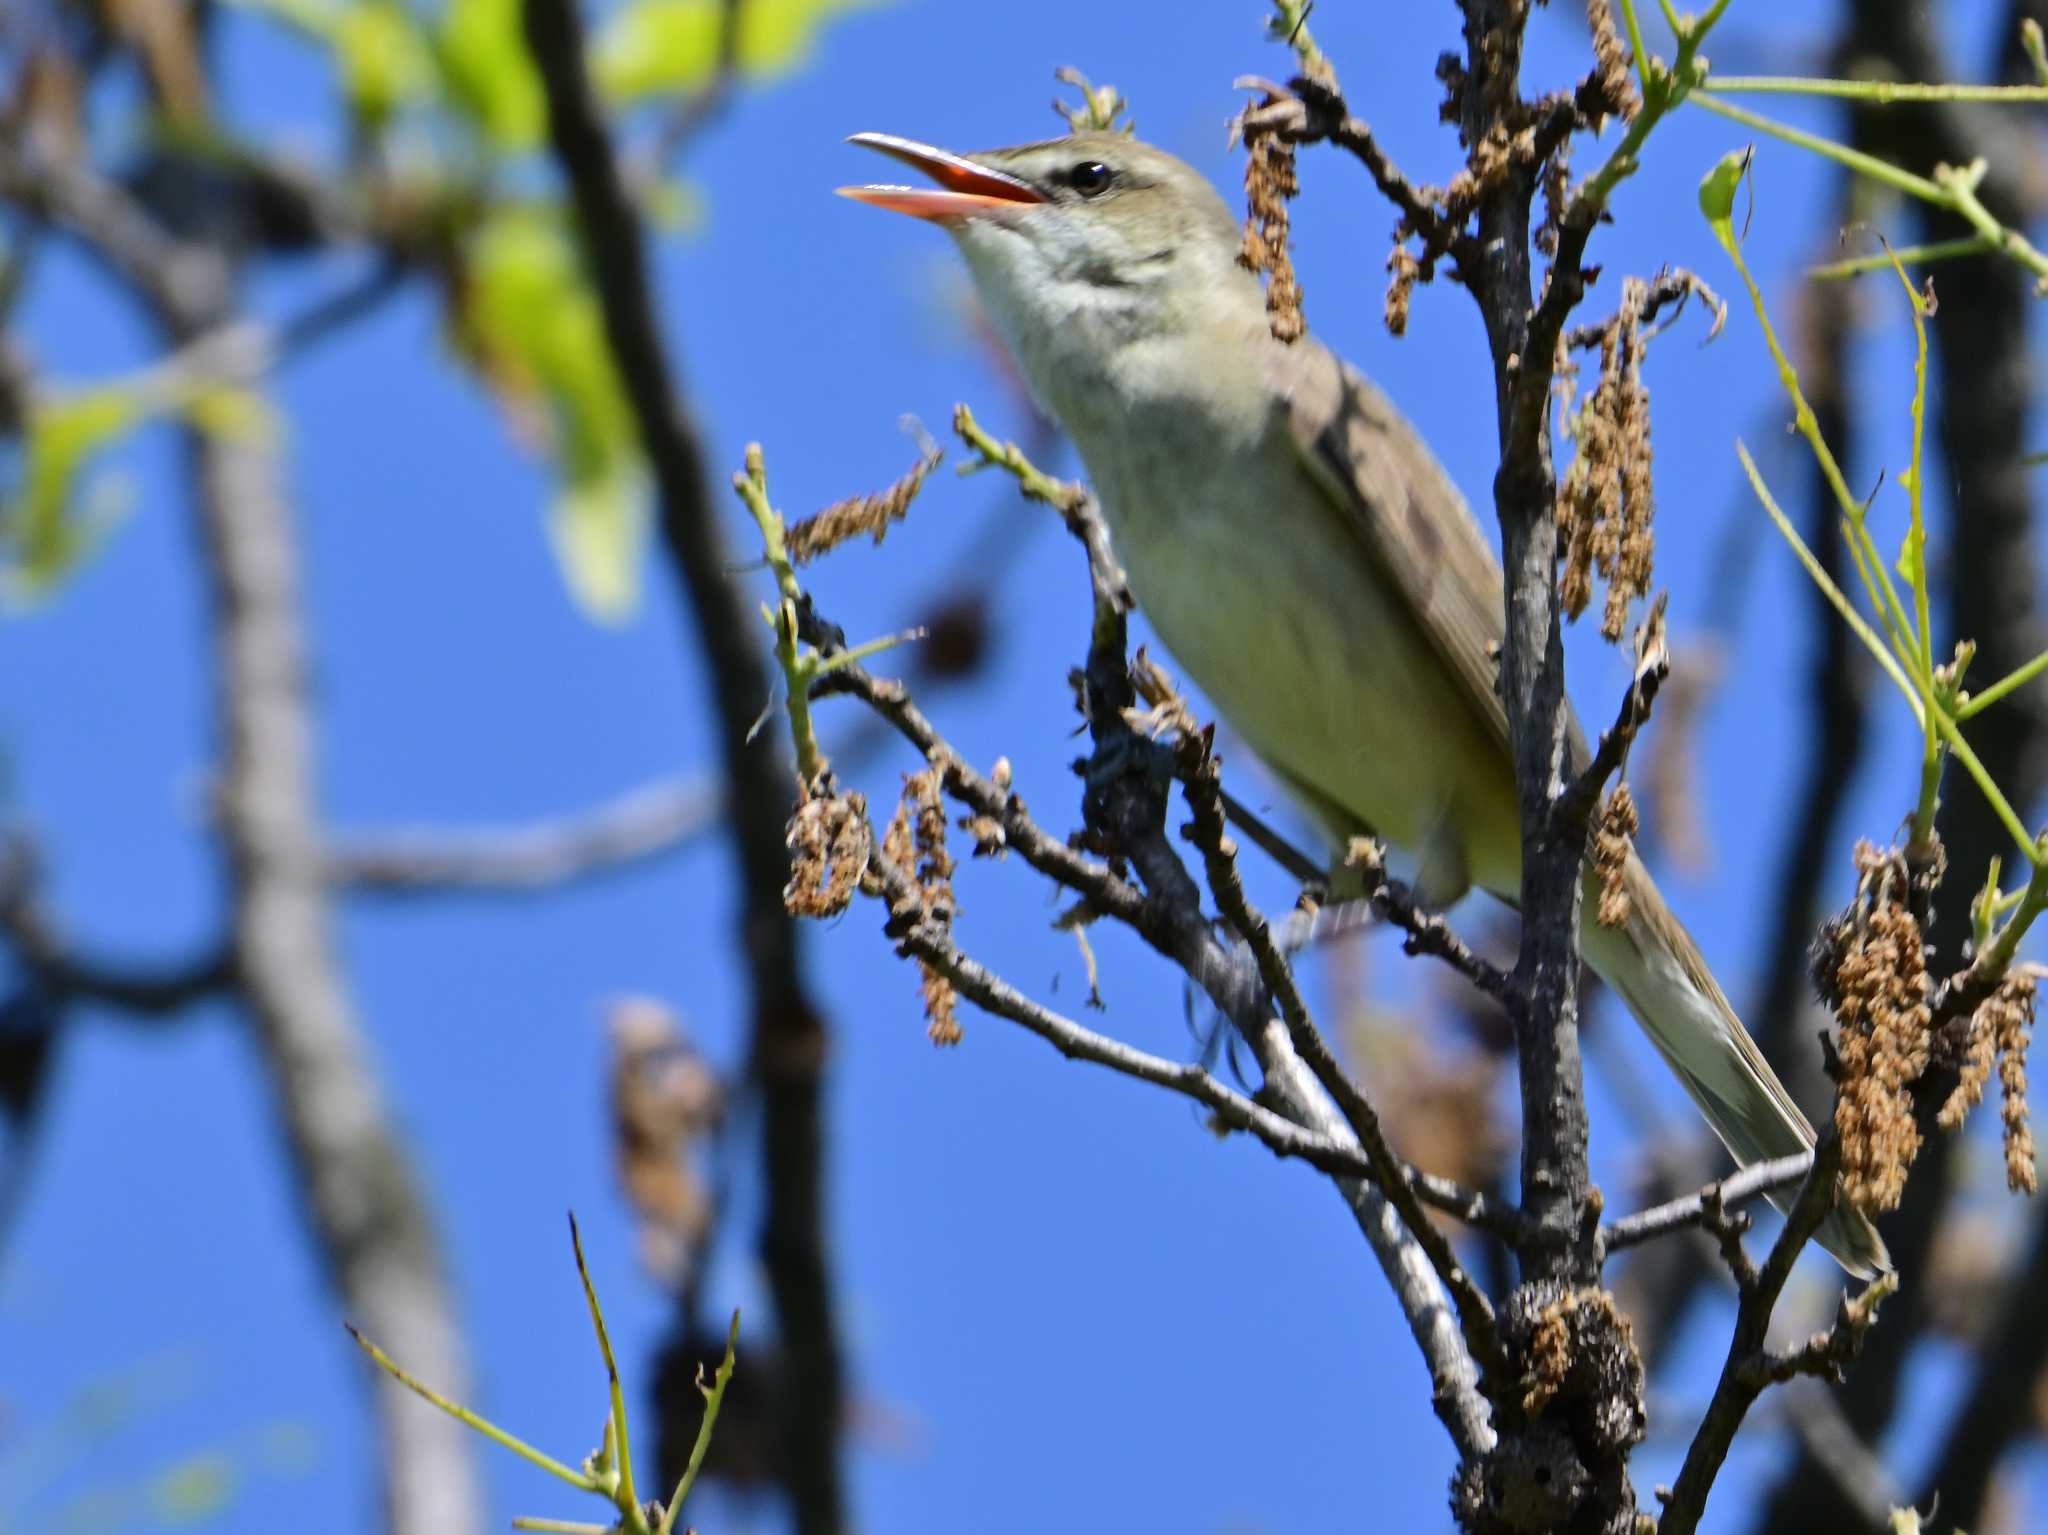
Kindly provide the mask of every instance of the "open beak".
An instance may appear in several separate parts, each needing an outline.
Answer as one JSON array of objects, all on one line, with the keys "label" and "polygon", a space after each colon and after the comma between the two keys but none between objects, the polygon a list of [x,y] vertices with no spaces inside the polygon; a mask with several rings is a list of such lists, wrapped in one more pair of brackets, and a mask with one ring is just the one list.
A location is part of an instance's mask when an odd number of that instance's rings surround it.
[{"label": "open beak", "polygon": [[838,194],[856,201],[940,223],[1045,203],[1047,198],[1027,182],[935,146],[889,134],[865,132],[850,136],[848,142],[876,150],[913,167],[937,183],[936,189],[889,185],[839,187]]}]

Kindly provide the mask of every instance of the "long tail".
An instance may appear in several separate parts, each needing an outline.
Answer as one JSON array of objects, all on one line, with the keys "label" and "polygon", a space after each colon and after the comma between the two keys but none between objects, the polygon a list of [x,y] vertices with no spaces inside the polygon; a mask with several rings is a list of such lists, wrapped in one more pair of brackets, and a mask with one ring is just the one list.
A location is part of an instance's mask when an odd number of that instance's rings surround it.
[{"label": "long tail", "polygon": [[[1814,1132],[1740,1021],[1691,938],[1670,911],[1644,866],[1631,854],[1626,876],[1632,916],[1623,929],[1603,929],[1588,916],[1582,931],[1582,951],[1588,963],[1618,992],[1730,1153],[1743,1165],[1809,1150],[1815,1143]],[[1892,1268],[1884,1243],[1867,1217],[1838,1200],[1815,1237],[1851,1274],[1867,1279]]]}]

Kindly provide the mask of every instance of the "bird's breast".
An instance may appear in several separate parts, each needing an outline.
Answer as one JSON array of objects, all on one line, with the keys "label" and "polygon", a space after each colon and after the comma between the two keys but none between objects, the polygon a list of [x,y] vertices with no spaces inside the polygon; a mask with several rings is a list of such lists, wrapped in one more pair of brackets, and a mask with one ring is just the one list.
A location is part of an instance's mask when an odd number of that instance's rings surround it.
[{"label": "bird's breast", "polygon": [[[1174,658],[1240,736],[1286,780],[1302,785],[1410,851],[1449,835],[1469,876],[1493,888],[1512,890],[1518,878],[1519,846],[1512,783],[1505,756],[1478,728],[1443,663],[1348,521],[1305,470],[1280,421],[1194,408],[1185,399],[1172,408],[1129,407],[1119,422],[1098,421],[1073,430],[1140,607]],[[1334,836],[1356,827],[1324,826]]]}]

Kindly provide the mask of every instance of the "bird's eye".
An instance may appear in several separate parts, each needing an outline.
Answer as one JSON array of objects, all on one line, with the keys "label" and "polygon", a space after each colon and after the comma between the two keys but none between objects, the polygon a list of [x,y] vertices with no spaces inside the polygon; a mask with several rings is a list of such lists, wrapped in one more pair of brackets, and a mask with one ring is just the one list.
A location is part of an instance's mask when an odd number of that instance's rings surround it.
[{"label": "bird's eye", "polygon": [[1087,161],[1075,164],[1069,171],[1067,177],[1069,185],[1083,197],[1095,197],[1107,190],[1114,180],[1114,174],[1107,165],[1099,161]]}]

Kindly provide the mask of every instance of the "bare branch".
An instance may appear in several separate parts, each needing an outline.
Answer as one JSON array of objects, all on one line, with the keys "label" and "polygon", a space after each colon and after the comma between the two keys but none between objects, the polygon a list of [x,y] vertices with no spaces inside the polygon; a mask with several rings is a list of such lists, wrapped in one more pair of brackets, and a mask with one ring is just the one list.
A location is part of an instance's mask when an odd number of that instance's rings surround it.
[{"label": "bare branch", "polygon": [[[1266,1081],[1262,1092],[1286,1118],[1323,1137],[1349,1143],[1352,1134],[1269,1010],[1257,970],[1219,939],[1201,909],[1200,892],[1163,836],[1164,780],[1152,776],[1142,760],[1150,744],[1133,734],[1119,712],[1130,693],[1123,665],[1123,615],[1101,564],[1091,561],[1099,595],[1087,687],[1091,725],[1099,735],[1084,802],[1092,839],[1111,847],[1136,870],[1143,889],[1034,824],[1017,795],[968,768],[898,683],[878,681],[855,664],[835,666],[814,689],[814,694],[850,693],[891,723],[939,772],[946,793],[1003,828],[1007,846],[1035,869],[1082,896],[1096,914],[1122,921],[1192,978],[1244,1038]],[[1494,1444],[1490,1409],[1478,1386],[1478,1373],[1435,1272],[1416,1240],[1369,1179],[1339,1176],[1338,1188],[1387,1275],[1432,1374],[1434,1407],[1463,1456],[1478,1456]]]},{"label": "bare branch", "polygon": [[1802,1153],[1751,1165],[1696,1192],[1637,1213],[1600,1228],[1601,1252],[1606,1256],[1650,1240],[1705,1223],[1707,1201],[1713,1197],[1724,1209],[1803,1181],[1812,1165],[1811,1153]]},{"label": "bare branch", "polygon": [[684,409],[653,299],[642,225],[586,69],[584,38],[575,0],[525,0],[524,31],[546,95],[551,148],[569,189],[604,325],[657,486],[663,546],[686,599],[692,649],[709,674],[742,888],[738,928],[752,993],[751,1071],[761,1093],[765,1202],[760,1251],[776,1312],[786,1374],[782,1424],[796,1526],[805,1535],[836,1535],[847,1523],[839,1457],[844,1395],[841,1351],[827,1259],[822,1105],[826,1031],[823,1015],[804,987],[795,920],[783,908],[785,822],[792,805],[791,780],[778,732],[751,729],[771,691],[756,618],[732,582],[697,429]]},{"label": "bare branch", "polygon": [[459,890],[518,893],[550,889],[671,853],[720,826],[726,799],[719,785],[700,775],[687,775],[641,786],[594,808],[555,820],[520,826],[459,831],[430,828],[354,834],[331,839],[322,861],[327,881],[361,892],[403,895]]},{"label": "bare branch", "polygon": [[1854,1509],[1863,1529],[1890,1530],[1890,1510],[1909,1506],[1932,1507],[1931,1499],[1911,1499],[1873,1448],[1856,1432],[1835,1394],[1817,1379],[1789,1381],[1778,1399],[1782,1417],[1800,1443],[1805,1456],[1826,1475],[1838,1494]]},{"label": "bare branch", "polygon": [[[965,997],[987,1012],[1025,1027],[1071,1059],[1082,1060],[1186,1096],[1210,1109],[1219,1125],[1253,1135],[1277,1155],[1301,1160],[1330,1175],[1380,1180],[1375,1160],[1352,1141],[1316,1134],[1229,1087],[1197,1063],[1176,1061],[1145,1052],[1051,1011],[1020,992],[957,947],[945,925],[918,911],[908,922],[892,922],[891,931],[905,954],[938,969]],[[1506,1236],[1516,1228],[1515,1212],[1491,1197],[1397,1161],[1397,1180],[1422,1202],[1474,1227]],[[918,897],[914,881],[875,847],[868,862],[892,911],[916,911]]]},{"label": "bare branch", "polygon": [[[295,537],[277,447],[268,434],[191,432],[189,437],[203,554],[213,595],[211,634],[219,694],[220,834],[229,874],[231,969],[273,1080],[303,1199],[328,1273],[351,1314],[459,1394],[468,1371],[456,1310],[442,1267],[438,1240],[406,1150],[388,1114],[333,947],[326,892],[318,873],[313,733]],[[219,250],[173,238],[124,190],[82,161],[60,161],[0,138],[0,193],[62,227],[138,292],[177,349],[158,371],[205,367],[253,384],[274,355],[271,337],[239,316],[234,268]],[[376,1388],[390,1528],[398,1535],[433,1535],[476,1527],[481,1519],[474,1446],[462,1430],[387,1381]]]},{"label": "bare branch", "polygon": [[1584,840],[1590,818],[1609,777],[1623,769],[1630,747],[1651,713],[1657,694],[1670,672],[1670,658],[1665,636],[1666,595],[1660,593],[1654,600],[1637,637],[1636,665],[1613,726],[1604,732],[1590,762],[1552,803],[1551,815],[1564,836]]},{"label": "bare branch", "polygon": [[1426,911],[1406,884],[1387,875],[1378,845],[1362,839],[1354,842],[1347,867],[1364,881],[1364,897],[1379,916],[1404,930],[1403,951],[1410,955],[1427,955],[1441,960],[1483,993],[1504,1005],[1512,999],[1512,978],[1473,951],[1440,914]]},{"label": "bare branch", "polygon": [[34,898],[35,854],[23,838],[0,838],[0,930],[40,990],[57,1002],[82,1000],[144,1017],[169,1018],[200,1002],[232,994],[235,983],[232,951],[224,944],[177,965],[145,966],[84,957],[67,943]]},{"label": "bare branch", "polygon": [[[1803,1374],[1839,1375],[1856,1353],[1882,1299],[1897,1286],[1892,1274],[1871,1283],[1855,1298],[1844,1295],[1835,1325],[1790,1354],[1771,1351],[1766,1340],[1771,1315],[1799,1252],[1818,1227],[1833,1202],[1841,1158],[1839,1140],[1830,1132],[1815,1150],[1813,1164],[1763,1267],[1756,1271],[1743,1256],[1738,1276],[1741,1295],[1733,1336],[1716,1389],[1686,1455],[1659,1522],[1660,1535],[1690,1535],[1697,1526],[1722,1463],[1751,1404],[1767,1386]],[[1710,1189],[1705,1205],[1711,1217],[1717,1204]]]},{"label": "bare branch", "polygon": [[1378,143],[1367,123],[1351,114],[1342,96],[1326,83],[1301,76],[1284,86],[1250,76],[1235,81],[1236,88],[1261,91],[1268,99],[1261,105],[1247,108],[1233,124],[1244,138],[1270,133],[1294,144],[1328,142],[1358,158],[1385,197],[1401,212],[1403,228],[1422,238],[1426,261],[1450,253],[1463,267],[1477,260],[1477,245],[1460,225],[1444,217],[1431,188],[1418,188],[1399,169]]},{"label": "bare branch", "polygon": [[1713,340],[1724,326],[1728,306],[1707,283],[1685,267],[1663,270],[1645,284],[1632,313],[1613,315],[1603,322],[1573,327],[1564,334],[1563,345],[1567,350],[1588,350],[1600,347],[1624,321],[1648,329],[1668,307],[1672,314],[1652,335],[1674,324],[1690,298],[1697,296],[1712,310],[1714,317],[1705,340]]},{"label": "bare branch", "polygon": [[1457,1308],[1462,1329],[1481,1370],[1480,1388],[1490,1396],[1505,1391],[1509,1370],[1496,1317],[1486,1296],[1424,1212],[1401,1174],[1401,1163],[1384,1136],[1376,1111],[1335,1058],[1307,1010],[1288,963],[1276,947],[1265,919],[1254,909],[1242,886],[1218,793],[1219,768],[1209,748],[1209,732],[1183,734],[1178,751],[1179,775],[1192,815],[1191,840],[1203,856],[1210,888],[1224,917],[1249,945],[1268,993],[1278,1007],[1295,1050],[1342,1113],[1375,1170],[1376,1183],[1413,1234]]},{"label": "bare branch", "polygon": [[1979,1525],[2002,1459],[2015,1442],[2035,1429],[2038,1385],[2048,1360],[2048,1307],[2041,1303],[2048,1282],[2048,1218],[2037,1212],[2032,1220],[2028,1256],[2005,1278],[1994,1314],[1979,1346],[1961,1401],[1944,1434],[1939,1454],[1916,1502],[1925,1507],[1938,1491],[1943,1507],[1967,1510],[1971,1528]]}]

